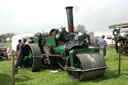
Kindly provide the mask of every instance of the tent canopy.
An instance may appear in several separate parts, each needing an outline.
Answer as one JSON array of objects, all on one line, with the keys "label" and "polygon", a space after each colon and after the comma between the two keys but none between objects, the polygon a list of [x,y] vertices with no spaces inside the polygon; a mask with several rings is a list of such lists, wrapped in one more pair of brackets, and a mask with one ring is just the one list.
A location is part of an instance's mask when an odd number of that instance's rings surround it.
[{"label": "tent canopy", "polygon": [[18,42],[19,39],[23,40],[25,37],[27,40],[27,44],[31,36],[32,38],[34,36],[34,34],[19,34],[12,37],[12,50],[16,51],[16,47],[18,43]]},{"label": "tent canopy", "polygon": [[116,24],[109,26],[109,29],[122,28],[128,28],[128,23],[124,23],[122,24]]}]

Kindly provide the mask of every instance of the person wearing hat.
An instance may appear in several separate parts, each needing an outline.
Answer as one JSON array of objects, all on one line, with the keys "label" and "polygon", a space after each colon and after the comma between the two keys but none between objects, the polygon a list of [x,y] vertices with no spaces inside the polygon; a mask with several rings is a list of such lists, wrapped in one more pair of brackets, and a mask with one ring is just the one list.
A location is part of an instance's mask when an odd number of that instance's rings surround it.
[{"label": "person wearing hat", "polygon": [[105,38],[105,35],[102,35],[101,39],[99,41],[99,46],[102,52],[102,53],[103,58],[106,54],[106,49],[107,43],[104,38]]}]

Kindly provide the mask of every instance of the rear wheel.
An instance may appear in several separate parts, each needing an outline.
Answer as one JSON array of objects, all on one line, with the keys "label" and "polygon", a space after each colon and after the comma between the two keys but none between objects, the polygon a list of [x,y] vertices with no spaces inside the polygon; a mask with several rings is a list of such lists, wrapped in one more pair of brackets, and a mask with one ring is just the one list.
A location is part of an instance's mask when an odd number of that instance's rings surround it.
[{"label": "rear wheel", "polygon": [[23,49],[23,53],[22,60],[23,66],[26,68],[31,68],[33,72],[34,71],[39,71],[42,63],[41,60],[41,51],[38,45],[36,44],[26,44]]}]

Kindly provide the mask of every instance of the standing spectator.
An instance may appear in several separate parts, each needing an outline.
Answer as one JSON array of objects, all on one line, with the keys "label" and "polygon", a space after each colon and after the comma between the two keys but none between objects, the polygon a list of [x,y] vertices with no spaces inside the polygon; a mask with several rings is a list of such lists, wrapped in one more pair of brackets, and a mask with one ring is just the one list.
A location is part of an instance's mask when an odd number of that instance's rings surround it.
[{"label": "standing spectator", "polygon": [[22,55],[22,51],[24,46],[26,42],[26,39],[23,39],[23,41],[20,45],[18,49],[18,57],[16,61],[15,68],[15,73],[17,73],[19,64],[20,64]]},{"label": "standing spectator", "polygon": [[33,37],[30,37],[30,39],[29,43],[34,43],[34,41]]},{"label": "standing spectator", "polygon": [[106,54],[106,50],[107,42],[104,40],[105,36],[106,35],[102,35],[101,39],[99,41],[99,46],[102,51],[102,56],[104,57]]},{"label": "standing spectator", "polygon": [[19,48],[22,42],[20,38],[18,41],[18,45],[16,47],[16,59],[18,57],[19,53]]},{"label": "standing spectator", "polygon": [[10,58],[10,50],[11,49],[7,48],[7,53],[8,61]]}]

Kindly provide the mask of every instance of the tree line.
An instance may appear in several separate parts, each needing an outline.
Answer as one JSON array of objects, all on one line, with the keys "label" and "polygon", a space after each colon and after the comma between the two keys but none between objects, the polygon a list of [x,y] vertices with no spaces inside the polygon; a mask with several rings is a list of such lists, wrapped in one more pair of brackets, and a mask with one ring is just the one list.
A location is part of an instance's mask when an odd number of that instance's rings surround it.
[{"label": "tree line", "polygon": [[[5,34],[1,34],[0,37],[0,42],[7,42],[9,39],[10,42],[12,38],[15,34],[13,33],[3,33]],[[7,39],[8,39],[8,40],[7,40]]]}]

